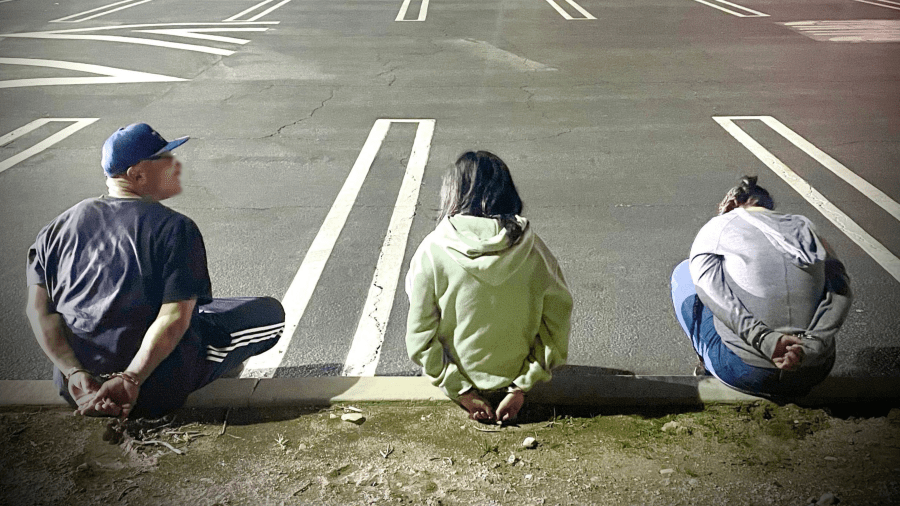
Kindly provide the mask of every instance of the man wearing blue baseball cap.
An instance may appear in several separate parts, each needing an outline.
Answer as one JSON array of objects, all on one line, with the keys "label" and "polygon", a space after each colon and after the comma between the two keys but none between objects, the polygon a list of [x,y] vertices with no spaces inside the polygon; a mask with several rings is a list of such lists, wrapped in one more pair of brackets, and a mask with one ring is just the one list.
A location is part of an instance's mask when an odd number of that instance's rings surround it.
[{"label": "man wearing blue baseball cap", "polygon": [[108,195],[87,199],[73,206],[42,229],[28,253],[27,280],[29,287],[27,313],[36,338],[54,365],[54,379],[62,396],[83,415],[156,417],[181,406],[190,393],[275,345],[284,328],[284,312],[280,303],[272,297],[213,299],[203,238],[194,221],[159,202],[181,193],[180,175],[182,166],[171,151],[189,140],[187,136],[169,142],[145,123],[120,128],[107,139],[102,150],[102,168],[107,177]]}]

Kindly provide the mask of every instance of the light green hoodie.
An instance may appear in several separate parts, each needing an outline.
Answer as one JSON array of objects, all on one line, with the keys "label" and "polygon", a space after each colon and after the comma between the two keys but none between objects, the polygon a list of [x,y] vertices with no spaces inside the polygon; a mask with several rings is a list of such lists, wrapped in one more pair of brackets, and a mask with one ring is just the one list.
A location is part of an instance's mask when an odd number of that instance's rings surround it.
[{"label": "light green hoodie", "polygon": [[440,222],[434,231],[425,238],[413,257],[406,280],[406,291],[410,300],[406,339],[408,355],[452,399],[469,389],[490,390],[515,385],[527,391],[538,381],[550,380],[552,368],[564,364],[567,357],[572,299],[556,259],[523,217],[516,217],[525,232],[516,244],[509,246],[506,230],[495,219],[456,215]]}]

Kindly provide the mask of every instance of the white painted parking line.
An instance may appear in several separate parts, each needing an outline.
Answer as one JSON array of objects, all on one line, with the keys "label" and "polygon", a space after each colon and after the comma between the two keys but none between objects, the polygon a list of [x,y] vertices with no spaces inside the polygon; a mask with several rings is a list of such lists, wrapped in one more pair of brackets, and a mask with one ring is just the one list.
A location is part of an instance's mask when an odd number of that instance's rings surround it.
[{"label": "white painted parking line", "polygon": [[272,377],[281,363],[327,262],[350,213],[360,190],[372,164],[388,132],[392,121],[405,121],[403,120],[378,119],[373,126],[348,176],[304,258],[282,301],[286,314],[285,326],[283,336],[274,347],[265,353],[251,358],[247,363],[241,377]]},{"label": "white painted parking line", "polygon": [[896,10],[900,10],[900,2],[885,0],[867,1],[869,0],[855,0],[856,2],[872,5],[891,9]]},{"label": "white painted parking line", "polygon": [[342,371],[342,376],[374,376],[376,371],[400,275],[409,232],[415,214],[421,183],[428,157],[435,126],[435,119],[421,120],[390,120],[394,122],[417,122],[418,126],[411,153],[369,290],[362,314]]},{"label": "white painted parking line", "polygon": [[[772,128],[825,165],[818,157],[804,149],[813,146],[776,120],[768,116],[728,116],[726,117],[713,117],[714,120],[815,207],[840,230],[858,245],[892,276],[900,282],[900,260],[879,242],[781,161],[733,122],[739,120],[760,120]],[[890,212],[895,215],[897,203],[876,189],[876,194],[870,194],[872,186],[865,182],[865,185],[855,186],[868,197]],[[839,169],[838,174],[847,181],[846,175],[841,175]],[[773,125],[782,125],[776,129]],[[843,170],[850,171],[841,165]],[[797,139],[803,140],[798,144]],[[819,151],[816,147],[813,152]]]},{"label": "white painted parking line", "polygon": [[856,42],[879,43],[900,42],[900,20],[874,19],[876,20],[844,20],[806,21],[782,23],[784,25],[796,31],[801,34],[818,41],[835,42]]},{"label": "white painted parking line", "polygon": [[[733,15],[739,17],[767,17],[770,15],[756,11],[740,5],[724,0],[713,0],[709,1],[703,0],[694,0],[694,1]],[[743,13],[723,7],[725,5],[744,11]]]},{"label": "white painted parking line", "polygon": [[[32,32],[35,33],[73,33],[116,30],[142,28],[156,27],[175,26],[201,27],[206,26],[232,27],[238,25],[252,25],[256,26],[281,24],[279,21],[255,21],[253,22],[245,21],[239,22],[183,22],[161,23],[148,23],[119,25],[77,28],[44,32]],[[9,36],[13,34],[5,34],[4,36]],[[31,32],[22,32],[25,33],[33,33]]]},{"label": "white painted parking line", "polygon": [[[242,22],[240,23],[181,23],[126,25],[59,30],[0,34],[0,37],[42,39],[83,40],[91,40],[144,45],[226,56],[233,54],[233,50],[147,38],[110,35],[84,34],[88,32],[131,29],[135,32],[165,34],[183,37],[241,44],[249,42],[243,39],[197,35],[202,33],[236,31],[268,31],[267,27],[237,27],[238,24],[250,25],[269,24],[276,24],[279,22]],[[175,26],[186,26],[190,28],[180,28],[156,29],[152,27],[172,27]],[[152,28],[138,30],[133,28]]]},{"label": "white painted parking line", "polygon": [[275,5],[245,20],[241,20],[240,18],[267,5],[276,0],[263,0],[263,1],[239,13],[224,20],[225,22],[240,21],[254,21],[270,13],[291,1],[292,0],[283,0]]},{"label": "white painted parking line", "polygon": [[395,20],[396,21],[425,21],[429,4],[429,0],[421,0],[418,18],[409,20],[405,19],[411,0],[404,0],[401,6],[401,8]]},{"label": "white painted parking line", "polygon": [[33,131],[51,122],[72,122],[73,124],[66,127],[62,130],[51,135],[45,139],[17,154],[0,162],[0,173],[57,143],[85,127],[97,121],[100,118],[39,118],[0,137],[0,147],[5,146],[16,139]]},{"label": "white painted parking line", "polygon": [[781,135],[786,139],[809,155],[826,168],[862,193],[900,222],[900,205],[880,190],[850,170],[845,166],[776,119],[771,116],[760,116],[752,118],[761,121]]},{"label": "white painted parking line", "polygon": [[0,81],[0,88],[9,88],[56,85],[104,84],[154,82],[185,81],[181,78],[95,65],[54,60],[15,58],[0,58],[0,64],[21,65],[64,69],[103,75],[103,77],[79,77],[37,78],[6,80]]},{"label": "white painted parking line", "polygon": [[[115,12],[146,3],[152,0],[140,0],[136,1],[132,0],[124,0],[115,3],[68,16],[50,21],[59,23],[63,22],[72,23],[85,21],[106,15]],[[86,17],[85,15],[95,13],[97,13]]]},{"label": "white painted parking line", "polygon": [[580,13],[584,17],[578,18],[572,16],[558,4],[553,0],[546,0],[565,20],[596,20],[596,18],[579,5],[573,0],[565,0],[568,4]]},{"label": "white painted parking line", "polygon": [[252,27],[246,28],[208,28],[186,29],[162,29],[140,30],[135,30],[136,32],[160,34],[177,36],[237,44],[245,44],[251,41],[247,39],[242,39],[213,35],[205,35],[209,33],[230,32],[236,32],[240,31],[247,32],[256,32],[267,31],[267,28],[256,28]]},{"label": "white painted parking line", "polygon": [[228,56],[234,53],[234,51],[211,47],[188,44],[152,39],[133,37],[102,35],[87,35],[68,33],[61,31],[50,31],[46,32],[29,32],[9,34],[2,34],[0,37],[42,39],[77,40],[89,40],[124,43],[162,47],[181,50]]}]

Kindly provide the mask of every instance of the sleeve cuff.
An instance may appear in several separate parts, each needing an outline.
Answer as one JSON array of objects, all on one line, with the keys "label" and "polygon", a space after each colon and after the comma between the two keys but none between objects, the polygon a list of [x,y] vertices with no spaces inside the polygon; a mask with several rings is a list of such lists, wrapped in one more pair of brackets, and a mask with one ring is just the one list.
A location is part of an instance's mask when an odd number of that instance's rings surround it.
[{"label": "sleeve cuff", "polygon": [[783,333],[773,331],[764,336],[761,344],[760,349],[763,354],[768,360],[772,361],[772,356],[780,340],[784,335]]}]

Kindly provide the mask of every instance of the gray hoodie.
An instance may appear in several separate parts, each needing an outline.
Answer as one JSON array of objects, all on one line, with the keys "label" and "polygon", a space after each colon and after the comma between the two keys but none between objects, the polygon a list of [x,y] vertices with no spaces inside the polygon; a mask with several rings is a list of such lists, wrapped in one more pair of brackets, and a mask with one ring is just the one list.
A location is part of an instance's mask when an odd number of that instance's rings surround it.
[{"label": "gray hoodie", "polygon": [[804,216],[781,214],[757,207],[747,209],[739,208],[710,220],[699,232],[692,246],[690,257],[690,272],[699,297],[715,316],[715,327],[723,342],[746,363],[753,366],[775,368],[771,356],[781,336],[787,334],[803,336],[804,357],[801,367],[820,365],[835,353],[834,337],[848,314],[852,297],[847,276],[843,266],[826,248],[816,234],[813,224]]}]

